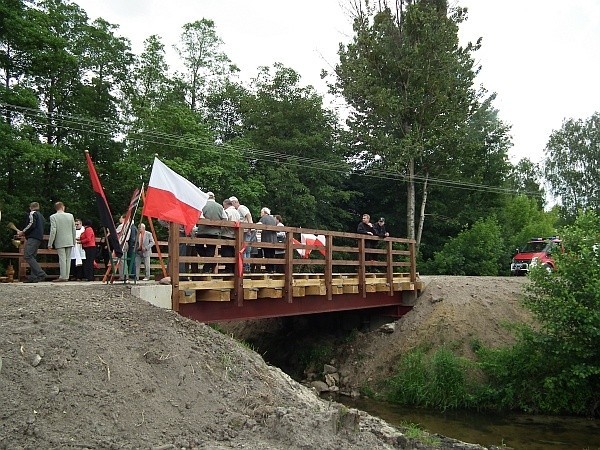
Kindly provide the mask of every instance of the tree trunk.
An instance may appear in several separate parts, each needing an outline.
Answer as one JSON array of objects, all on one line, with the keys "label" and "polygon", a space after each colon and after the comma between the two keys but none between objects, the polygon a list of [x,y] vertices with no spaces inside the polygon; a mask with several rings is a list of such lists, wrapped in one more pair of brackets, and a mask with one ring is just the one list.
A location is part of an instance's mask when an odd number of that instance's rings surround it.
[{"label": "tree trunk", "polygon": [[408,179],[407,206],[407,239],[415,239],[415,197],[414,174],[414,158],[410,158],[408,165],[409,176]]},{"label": "tree trunk", "polygon": [[415,244],[417,253],[418,251],[422,235],[423,227],[424,223],[425,211],[426,204],[428,192],[427,188],[428,180],[428,171],[426,174],[423,191],[423,196],[422,200],[420,213],[419,224],[417,232],[416,245]]}]

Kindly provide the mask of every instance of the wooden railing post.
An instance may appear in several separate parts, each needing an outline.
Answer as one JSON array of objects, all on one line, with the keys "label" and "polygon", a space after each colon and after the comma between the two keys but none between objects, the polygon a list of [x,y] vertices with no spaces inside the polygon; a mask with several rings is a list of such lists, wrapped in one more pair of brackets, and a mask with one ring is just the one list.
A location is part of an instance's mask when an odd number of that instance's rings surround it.
[{"label": "wooden railing post", "polygon": [[245,244],[244,239],[244,233],[245,229],[241,226],[235,228],[235,255],[236,260],[234,268],[234,293],[238,306],[242,307],[244,300],[244,293],[243,282],[244,280],[243,255],[241,254]]},{"label": "wooden railing post", "polygon": [[411,283],[415,283],[416,281],[416,244],[414,240],[413,240],[409,243],[410,263],[410,277]]},{"label": "wooden railing post", "polygon": [[172,292],[172,309],[175,311],[179,311],[179,225],[170,221],[169,226],[169,274],[171,278]]},{"label": "wooden railing post", "polygon": [[387,281],[389,284],[389,295],[392,296],[394,295],[393,284],[393,256],[392,252],[393,248],[393,242],[387,240],[387,255],[386,253],[387,264],[386,268],[387,272]]},{"label": "wooden railing post", "polygon": [[18,280],[24,280],[26,277],[26,269],[24,257],[24,249],[26,241],[26,240],[21,239],[21,244],[19,247],[19,255],[17,263],[18,263],[18,271],[17,269],[18,276]]},{"label": "wooden railing post", "polygon": [[366,298],[366,282],[365,251],[365,239],[360,236],[358,244],[359,251],[358,256],[359,254],[358,278],[358,284],[363,298]]},{"label": "wooden railing post", "polygon": [[326,251],[325,260],[325,265],[324,269],[325,273],[325,281],[327,288],[327,299],[332,301],[332,285],[333,263],[333,236],[329,234],[326,234],[326,240],[325,244],[326,246],[325,253]]},{"label": "wooden railing post", "polygon": [[289,304],[293,302],[293,233],[289,231],[286,231],[285,248],[284,255],[285,259],[284,268],[284,283],[285,285],[284,292],[286,300]]}]

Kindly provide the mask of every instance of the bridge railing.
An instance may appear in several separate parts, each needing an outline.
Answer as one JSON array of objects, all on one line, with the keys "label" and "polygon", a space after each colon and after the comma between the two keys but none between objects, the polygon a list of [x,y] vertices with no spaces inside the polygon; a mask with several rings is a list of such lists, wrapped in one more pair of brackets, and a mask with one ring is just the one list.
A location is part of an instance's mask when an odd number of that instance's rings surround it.
[{"label": "bridge railing", "polygon": [[[179,235],[177,226],[170,227],[169,241],[169,271],[173,288],[173,308],[178,309],[178,288],[181,280],[194,280],[203,275],[198,272],[198,266],[210,263],[215,264],[214,274],[218,272],[225,264],[233,265],[234,288],[239,306],[243,303],[243,264],[260,267],[270,265],[285,278],[285,287],[291,303],[293,272],[318,270],[324,274],[326,285],[331,286],[334,272],[352,272],[358,275],[360,290],[365,296],[366,277],[369,272],[385,273],[389,284],[393,284],[394,273],[406,273],[411,283],[416,282],[417,276],[416,267],[415,240],[391,237],[385,238],[361,234],[292,227],[270,226],[256,223],[252,224],[217,221],[202,219],[199,224],[214,227],[216,231],[226,228],[233,229],[234,239],[225,239],[216,234],[215,238],[183,237]],[[286,234],[283,242],[272,243],[262,242],[245,242],[244,235],[249,231],[271,231]],[[219,250],[213,257],[201,256],[194,250],[205,245],[214,245],[218,249],[227,246],[234,246],[234,257],[222,257]],[[274,249],[279,257],[266,258],[255,256],[244,258],[244,250],[247,245],[255,249]],[[326,294],[331,300],[331,289]],[[186,254],[180,254],[180,249],[184,250]]]}]

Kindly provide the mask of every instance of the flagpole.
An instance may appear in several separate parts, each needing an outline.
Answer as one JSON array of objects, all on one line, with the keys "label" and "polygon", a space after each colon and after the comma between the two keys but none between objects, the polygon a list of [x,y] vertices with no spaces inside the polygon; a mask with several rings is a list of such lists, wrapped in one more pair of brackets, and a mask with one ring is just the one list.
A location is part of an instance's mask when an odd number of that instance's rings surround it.
[{"label": "flagpole", "polygon": [[105,238],[105,243],[107,247],[109,258],[109,263],[105,269],[106,269],[105,273],[102,280],[103,284],[105,281],[108,285],[108,275],[112,269],[113,273],[111,277],[111,283],[112,285],[112,280],[114,276],[115,268],[113,251],[111,247],[110,242],[108,238],[107,228],[103,227],[104,234]]},{"label": "flagpole", "polygon": [[[144,192],[144,187],[145,183],[143,182],[140,190],[140,194],[137,199],[133,212],[131,216],[131,223],[135,223],[135,216],[137,212],[142,193]],[[128,271],[132,264],[132,260],[135,262],[137,249],[139,233],[139,226],[138,231],[134,239],[134,249],[131,260],[130,259],[129,264]],[[139,272],[136,267],[134,278],[134,284],[137,284],[137,272]],[[141,225],[141,219],[140,222]]]},{"label": "flagpole", "polygon": [[[167,276],[167,272],[164,263],[158,239],[155,230],[153,223],[152,218],[148,216],[146,216],[148,220],[153,237],[156,244],[157,252],[159,260],[163,274],[163,278]],[[142,203],[146,201],[145,191],[142,189],[141,195]],[[142,217],[143,219],[143,214]]]},{"label": "flagpole", "polygon": [[103,282],[107,280],[108,274],[112,267],[114,273],[115,266],[113,262],[114,257],[121,253],[120,243],[117,236],[112,215],[104,191],[89,152],[89,150],[84,151],[89,172],[92,189],[95,195],[99,210],[99,214],[100,222],[104,229],[105,239],[110,259],[110,265],[107,269],[103,278]]}]

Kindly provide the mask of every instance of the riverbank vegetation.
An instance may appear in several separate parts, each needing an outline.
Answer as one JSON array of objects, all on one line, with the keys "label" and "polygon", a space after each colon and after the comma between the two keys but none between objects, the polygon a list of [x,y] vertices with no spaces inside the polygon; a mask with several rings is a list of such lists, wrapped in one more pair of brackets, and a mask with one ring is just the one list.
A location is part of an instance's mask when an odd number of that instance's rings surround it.
[{"label": "riverbank vegetation", "polygon": [[511,347],[492,349],[473,343],[477,359],[471,362],[454,354],[450,348],[439,348],[431,352],[418,348],[403,356],[394,376],[389,383],[388,400],[399,403],[441,409],[471,408],[493,410],[516,410],[534,413],[583,415],[596,416],[600,415],[600,284],[600,217],[591,211],[580,215],[572,226],[564,227],[562,234],[566,250],[557,256],[557,271],[549,272],[542,268],[532,271],[524,299],[525,306],[532,311],[538,321],[536,326],[521,325],[513,329],[517,334],[517,342]]}]

